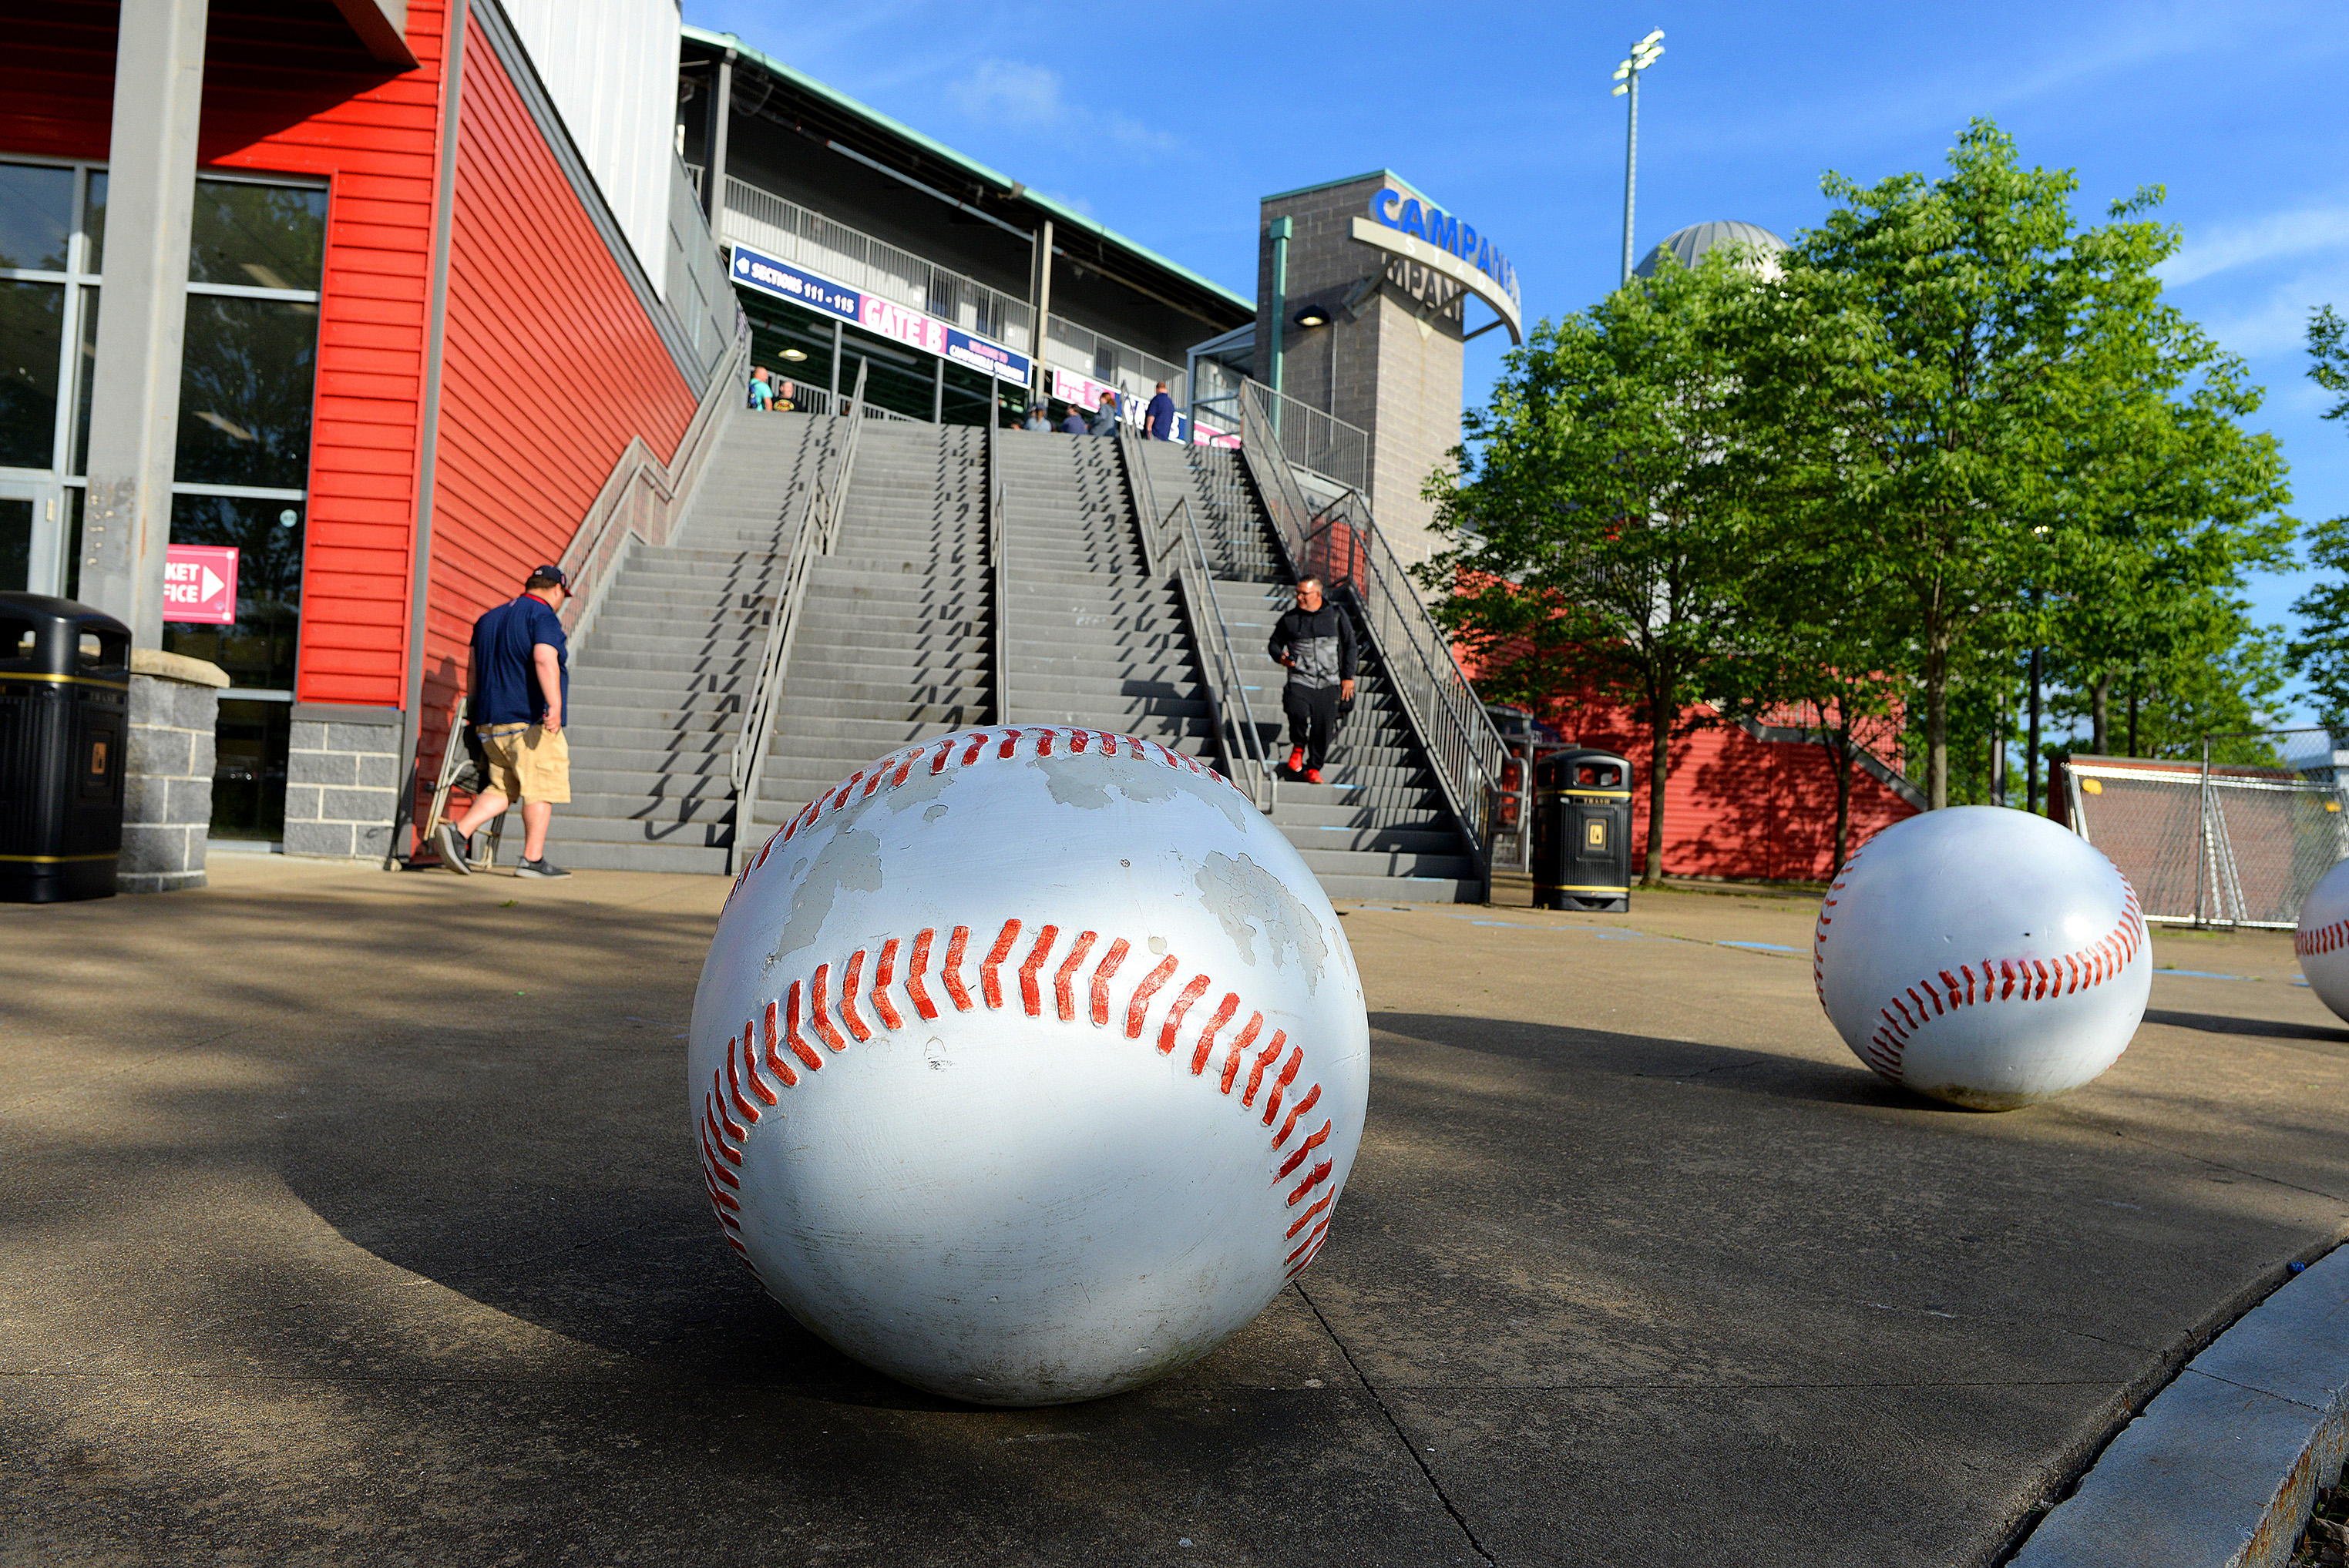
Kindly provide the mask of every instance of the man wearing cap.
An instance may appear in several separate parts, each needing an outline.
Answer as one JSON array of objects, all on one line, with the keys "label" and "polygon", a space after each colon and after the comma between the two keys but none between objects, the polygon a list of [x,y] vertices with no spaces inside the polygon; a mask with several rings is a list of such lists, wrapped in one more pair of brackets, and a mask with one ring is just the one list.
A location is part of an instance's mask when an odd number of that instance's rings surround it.
[{"label": "man wearing cap", "polygon": [[520,800],[526,834],[518,877],[555,880],[572,874],[547,862],[543,852],[554,804],[570,801],[567,743],[563,728],[567,699],[567,645],[557,614],[567,594],[567,579],[558,566],[536,566],[518,597],[484,614],[475,624],[471,639],[471,718],[488,762],[488,783],[457,823],[439,823],[434,839],[444,869],[460,876],[471,874],[469,836]]}]

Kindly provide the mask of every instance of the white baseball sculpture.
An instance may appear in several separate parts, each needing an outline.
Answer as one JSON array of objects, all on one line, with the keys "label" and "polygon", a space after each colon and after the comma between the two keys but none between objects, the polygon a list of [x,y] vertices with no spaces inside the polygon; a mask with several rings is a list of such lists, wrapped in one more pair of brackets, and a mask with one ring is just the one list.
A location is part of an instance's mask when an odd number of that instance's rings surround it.
[{"label": "white baseball sculpture", "polygon": [[845,1353],[915,1387],[982,1404],[1038,1405],[1086,1399],[1136,1386],[1204,1355],[1257,1315],[1320,1246],[1359,1144],[1367,1094],[1369,1038],[1361,981],[1335,913],[1295,849],[1224,779],[1154,742],[1061,726],[964,731],[901,749],[856,772],[799,814],[744,869],[720,920],[695,999],[688,1077],[707,1187],[728,1241],[798,1320]]},{"label": "white baseball sculpture", "polygon": [[2149,993],[2152,956],[2135,892],[2116,864],[2077,835],[2038,815],[1990,807],[1961,807],[1920,814],[1881,831],[1849,860],[1824,899],[1814,937],[1814,976],[1823,1007],[1847,1045],[1877,1074],[1918,1092],[1973,1109],[2010,1109],[2051,1098],[2094,1080],[2120,1057],[2140,1022]]},{"label": "white baseball sculpture", "polygon": [[2302,975],[2319,999],[2337,1016],[2349,1020],[2349,860],[2334,865],[2313,887],[2302,903],[2293,944]]}]

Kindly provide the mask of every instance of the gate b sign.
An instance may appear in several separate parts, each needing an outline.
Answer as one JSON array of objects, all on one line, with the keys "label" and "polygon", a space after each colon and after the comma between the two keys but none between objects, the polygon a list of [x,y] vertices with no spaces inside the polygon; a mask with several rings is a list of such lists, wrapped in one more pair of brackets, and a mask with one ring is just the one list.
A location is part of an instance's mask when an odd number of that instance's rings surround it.
[{"label": "gate b sign", "polygon": [[175,624],[233,624],[236,619],[236,591],[239,552],[237,548],[171,544],[167,547],[162,620]]}]

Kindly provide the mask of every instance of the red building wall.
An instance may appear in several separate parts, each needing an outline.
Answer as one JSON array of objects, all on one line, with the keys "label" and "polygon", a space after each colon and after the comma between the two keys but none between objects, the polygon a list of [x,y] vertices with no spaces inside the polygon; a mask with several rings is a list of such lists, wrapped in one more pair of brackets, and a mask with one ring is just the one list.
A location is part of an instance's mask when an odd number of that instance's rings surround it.
[{"label": "red building wall", "polygon": [[[409,0],[406,37],[420,68],[397,72],[368,57],[328,0],[236,0],[210,9],[198,158],[207,167],[324,179],[330,186],[309,478],[297,697],[308,701],[396,706],[401,704],[420,444],[420,411],[441,102],[444,0]],[[100,0],[55,0],[26,27],[0,99],[0,149],[94,160],[108,159],[119,6]]]},{"label": "red building wall", "polygon": [[[1833,765],[1826,749],[1813,741],[1762,740],[1735,724],[1702,728],[1671,744],[1665,794],[1664,867],[1667,874],[1744,880],[1822,882],[1832,872],[1836,799]],[[1579,710],[1566,731],[1580,743],[1622,753],[1634,764],[1633,836],[1635,871],[1643,861],[1648,833],[1650,736],[1620,710],[1594,706]],[[1860,768],[1854,768],[1848,845],[1855,851],[1877,831],[1915,813],[1918,808]]]},{"label": "red building wall", "polygon": [[557,560],[632,438],[639,434],[665,459],[682,438],[698,402],[541,134],[518,90],[476,23],[468,34],[461,93],[425,655],[427,755],[435,753],[455,686],[464,676],[471,622],[484,608],[515,596],[530,566]]}]

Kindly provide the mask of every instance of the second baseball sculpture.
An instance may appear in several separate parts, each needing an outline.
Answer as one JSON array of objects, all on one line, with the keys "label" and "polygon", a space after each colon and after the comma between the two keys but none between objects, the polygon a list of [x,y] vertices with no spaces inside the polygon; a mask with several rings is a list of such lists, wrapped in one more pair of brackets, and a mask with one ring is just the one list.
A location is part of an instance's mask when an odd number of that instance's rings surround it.
[{"label": "second baseball sculpture", "polygon": [[2336,864],[2317,882],[2305,899],[2298,921],[2294,940],[2295,951],[2303,976],[2319,999],[2337,1016],[2349,1020],[2349,860]]},{"label": "second baseball sculpture", "polygon": [[1360,1140],[1368,1082],[1368,1030],[1360,980],[1339,920],[1303,861],[1271,822],[1222,778],[1154,743],[1079,728],[1024,727],[964,731],[883,757],[807,807],[750,861],[722,914],[696,996],[688,1078],[706,1185],[728,1241],[799,1321],[850,1356],[918,1387],[983,1404],[1033,1405],[1087,1399],[1139,1385],[1201,1357],[1257,1315],[1321,1245]]},{"label": "second baseball sculpture", "polygon": [[2010,1109],[2051,1098],[2091,1081],[2118,1059],[2140,1022],[2149,992],[2152,958],[2135,891],[2111,861],[2073,832],[2033,813],[1964,806],[1915,816],[1879,833],[1848,861],[1825,898],[1814,935],[1815,982],[1829,1019],[1859,1058],[1882,1077],[1929,1096],[1975,1109]]}]

